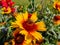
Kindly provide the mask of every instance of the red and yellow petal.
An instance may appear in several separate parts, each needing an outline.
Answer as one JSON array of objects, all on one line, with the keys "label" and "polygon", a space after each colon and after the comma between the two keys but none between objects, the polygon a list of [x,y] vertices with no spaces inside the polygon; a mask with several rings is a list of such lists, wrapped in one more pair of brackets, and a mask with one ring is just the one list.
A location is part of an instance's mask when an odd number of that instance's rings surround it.
[{"label": "red and yellow petal", "polygon": [[29,33],[25,30],[21,30],[19,33],[23,35],[25,35],[25,40],[26,38],[28,34]]},{"label": "red and yellow petal", "polygon": [[23,45],[32,45],[31,41],[32,43],[32,39],[30,38],[28,39],[23,42]]},{"label": "red and yellow petal", "polygon": [[38,40],[42,40],[43,38],[41,34],[42,33],[39,33],[35,31],[30,33],[34,38],[36,38]]},{"label": "red and yellow petal", "polygon": [[16,27],[20,27],[14,22],[11,22],[11,25],[13,25],[9,27],[11,27],[18,28]]},{"label": "red and yellow petal", "polygon": [[24,21],[28,20],[28,12],[24,12],[26,13],[23,13],[23,16],[22,14]]},{"label": "red and yellow petal", "polygon": [[33,22],[37,21],[38,17],[37,16],[37,12],[34,12],[31,17],[32,18],[30,18],[32,22]]},{"label": "red and yellow petal", "polygon": [[56,25],[60,25],[60,20],[56,21],[54,21],[55,26]]},{"label": "red and yellow petal", "polygon": [[37,30],[40,31],[46,31],[47,29],[45,23],[42,21],[36,23],[37,25]]},{"label": "red and yellow petal", "polygon": [[29,33],[25,30],[23,30],[19,32],[21,33],[19,34],[25,35],[25,42],[24,40],[23,45],[32,45],[31,40],[32,42],[32,38],[30,34],[27,34]]},{"label": "red and yellow petal", "polygon": [[56,4],[59,2],[55,1],[53,5],[54,8],[56,8]]},{"label": "red and yellow petal", "polygon": [[17,24],[18,22],[22,23],[23,19],[23,15],[22,17],[23,14],[22,13],[18,13],[16,17],[15,16]]}]

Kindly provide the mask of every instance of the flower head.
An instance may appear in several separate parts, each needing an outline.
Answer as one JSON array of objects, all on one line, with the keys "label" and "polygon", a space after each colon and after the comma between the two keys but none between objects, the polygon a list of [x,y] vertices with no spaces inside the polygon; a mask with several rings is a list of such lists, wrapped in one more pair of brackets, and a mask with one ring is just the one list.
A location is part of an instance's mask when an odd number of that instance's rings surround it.
[{"label": "flower head", "polygon": [[59,1],[55,1],[53,6],[55,6],[53,7],[59,11],[60,11],[60,2]]},{"label": "flower head", "polygon": [[15,45],[22,45],[24,41],[25,38],[23,37],[25,36],[19,33],[20,30],[16,30],[13,32],[14,38]]},{"label": "flower head", "polygon": [[19,33],[23,35],[25,35],[25,40],[28,40],[29,37],[29,42],[33,41],[35,45],[36,41],[36,40],[41,41],[42,41],[43,37],[42,37],[41,33],[37,32],[38,31],[46,31],[46,27],[44,21],[36,22],[38,18],[37,17],[37,12],[35,12],[32,14],[28,14],[28,12],[23,13],[17,14],[16,18],[15,16],[16,20],[15,22],[12,22],[12,27],[14,25],[18,25],[20,29],[22,29]]},{"label": "flower head", "polygon": [[59,25],[60,25],[60,16],[58,15],[56,16],[54,16],[54,24]]},{"label": "flower head", "polygon": [[13,4],[14,6],[14,2],[11,1],[13,0],[1,0],[0,3],[1,1],[2,11],[3,11],[2,14],[8,14],[14,11]]},{"label": "flower head", "polygon": [[9,41],[8,41],[3,44],[5,45],[9,44],[8,45],[10,44],[7,42],[11,42],[11,45],[22,45],[24,41],[24,35],[20,34],[19,33],[20,30],[16,29],[13,33],[13,37],[15,37]]}]

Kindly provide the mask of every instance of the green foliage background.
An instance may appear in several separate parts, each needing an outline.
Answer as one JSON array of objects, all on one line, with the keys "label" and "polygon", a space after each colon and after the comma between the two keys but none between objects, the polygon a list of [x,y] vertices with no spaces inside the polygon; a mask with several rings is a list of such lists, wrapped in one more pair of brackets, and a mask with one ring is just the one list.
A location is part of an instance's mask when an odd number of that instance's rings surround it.
[{"label": "green foliage background", "polygon": [[[40,9],[35,7],[33,7],[36,8],[37,11],[38,11],[38,21],[43,20],[45,23],[47,28],[47,31],[46,32],[41,32],[42,35],[43,35],[43,38],[44,38],[45,42],[43,42],[41,45],[57,45],[57,43],[56,43],[58,40],[60,40],[60,25],[56,26],[53,24],[53,18],[55,15],[60,14],[60,12],[57,11],[57,10],[54,9],[53,7],[53,2],[54,2],[54,0],[34,0],[34,4],[36,6],[39,5],[40,6],[41,4],[42,8]],[[8,40],[12,38],[12,32],[14,31],[9,26],[11,26],[11,22],[15,20],[13,17],[11,16],[12,14],[9,14],[8,16],[7,15],[2,15],[1,13],[0,16],[1,19],[0,19],[0,22],[3,22],[3,21],[7,23],[5,25],[0,26],[0,41],[1,43],[0,44],[3,45],[3,42],[5,42],[5,40]],[[25,6],[28,6],[30,3],[29,0],[13,0],[15,2],[15,5],[21,6],[20,5],[24,5],[24,9],[26,9],[26,7]],[[5,34],[6,30],[4,30],[5,29],[8,28],[7,34],[6,35],[4,35]],[[2,28],[3,30],[1,30]],[[3,28],[5,28],[3,29]],[[24,11],[24,10],[23,11]]]}]

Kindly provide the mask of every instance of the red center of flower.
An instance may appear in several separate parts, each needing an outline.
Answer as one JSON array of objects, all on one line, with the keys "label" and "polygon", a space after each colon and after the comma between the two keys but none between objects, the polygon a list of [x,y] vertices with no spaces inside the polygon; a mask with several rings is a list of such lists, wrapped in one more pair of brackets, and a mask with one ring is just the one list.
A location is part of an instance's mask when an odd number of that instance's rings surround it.
[{"label": "red center of flower", "polygon": [[37,29],[37,25],[36,24],[29,20],[22,23],[24,29],[28,31],[28,32],[35,31]]}]

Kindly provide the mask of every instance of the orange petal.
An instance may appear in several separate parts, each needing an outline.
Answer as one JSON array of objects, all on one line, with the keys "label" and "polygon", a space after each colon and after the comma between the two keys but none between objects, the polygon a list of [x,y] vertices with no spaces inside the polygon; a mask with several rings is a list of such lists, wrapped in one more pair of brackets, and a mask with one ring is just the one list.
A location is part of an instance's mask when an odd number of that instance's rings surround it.
[{"label": "orange petal", "polygon": [[37,25],[38,32],[39,31],[46,31],[47,30],[44,22],[42,21],[36,23]]}]

